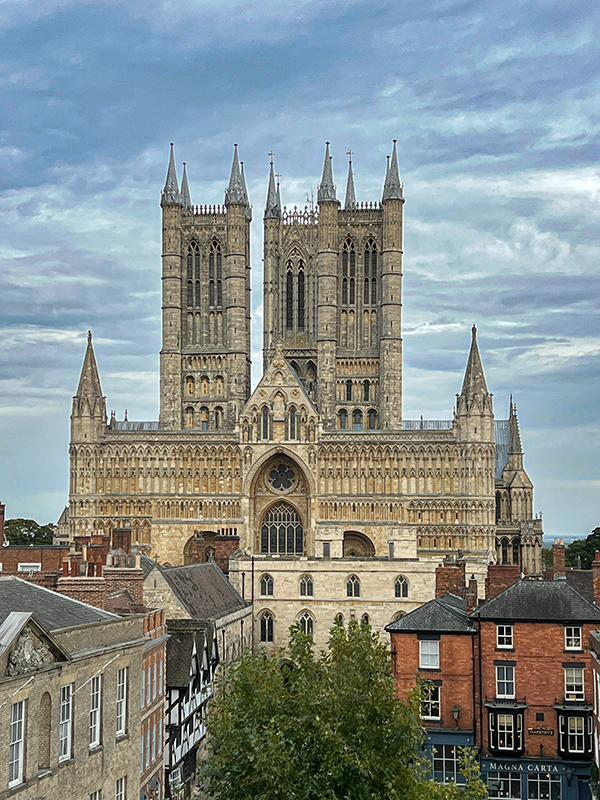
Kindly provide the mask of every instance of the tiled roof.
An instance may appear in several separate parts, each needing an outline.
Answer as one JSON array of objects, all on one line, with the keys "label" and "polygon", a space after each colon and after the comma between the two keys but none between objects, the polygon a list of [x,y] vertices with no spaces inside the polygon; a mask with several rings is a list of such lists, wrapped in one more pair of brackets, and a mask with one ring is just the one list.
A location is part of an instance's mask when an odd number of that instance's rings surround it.
[{"label": "tiled roof", "polygon": [[517,581],[496,596],[486,601],[473,611],[470,616],[474,619],[489,620],[516,620],[538,622],[550,621],[561,622],[600,622],[600,609],[586,598],[566,580],[538,580],[525,578]]},{"label": "tiled roof", "polygon": [[101,621],[113,621],[120,618],[116,615],[16,577],[0,577],[0,625],[12,611],[25,612],[31,612],[48,630],[53,631]]},{"label": "tiled roof", "polygon": [[217,619],[236,610],[244,608],[248,605],[236,591],[216,564],[212,561],[208,562],[177,567],[161,567],[161,573],[187,611],[191,619],[201,620],[212,619]]},{"label": "tiled roof", "polygon": [[474,629],[474,625],[468,620],[466,612],[466,600],[449,593],[445,593],[423,605],[385,627],[390,632],[471,633]]}]

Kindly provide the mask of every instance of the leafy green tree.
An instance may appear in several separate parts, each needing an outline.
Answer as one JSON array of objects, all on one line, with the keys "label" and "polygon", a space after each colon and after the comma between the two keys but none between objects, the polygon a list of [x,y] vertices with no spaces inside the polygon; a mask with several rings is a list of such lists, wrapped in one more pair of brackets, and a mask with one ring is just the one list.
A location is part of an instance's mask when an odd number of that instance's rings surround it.
[{"label": "leafy green tree", "polygon": [[4,530],[5,538],[9,541],[10,545],[51,545],[53,541],[53,534],[56,529],[56,525],[49,523],[42,526],[32,519],[15,518],[6,521]]},{"label": "leafy green tree", "polygon": [[596,550],[600,550],[600,527],[596,527],[592,531],[585,539],[580,539],[573,542],[566,547],[565,557],[566,565],[572,567],[578,567],[578,557],[581,557],[581,568],[586,569],[591,569],[591,564],[594,559]]},{"label": "leafy green tree", "polygon": [[425,800],[452,800],[458,797],[478,800],[487,796],[475,766],[467,756],[463,772],[467,777],[467,789],[439,784],[426,778],[418,751],[425,736],[419,718],[418,691],[405,704],[397,699],[388,651],[367,626],[350,623],[349,627],[334,626],[326,653],[315,659],[311,637],[306,636],[296,627],[292,628],[288,656],[244,655],[240,662],[223,673],[210,708],[208,724],[209,743],[207,760],[202,764],[201,773],[206,794],[215,800]]}]

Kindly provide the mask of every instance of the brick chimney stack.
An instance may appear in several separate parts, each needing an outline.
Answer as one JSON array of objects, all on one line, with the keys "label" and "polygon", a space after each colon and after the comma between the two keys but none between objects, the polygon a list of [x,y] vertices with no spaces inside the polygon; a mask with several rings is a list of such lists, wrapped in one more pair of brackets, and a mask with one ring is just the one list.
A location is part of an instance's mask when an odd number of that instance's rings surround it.
[{"label": "brick chimney stack", "polygon": [[593,586],[594,600],[596,605],[600,605],[600,551],[596,549],[595,554],[595,558],[592,564]]},{"label": "brick chimney stack", "polygon": [[558,576],[566,576],[566,563],[565,558],[566,550],[564,544],[564,540],[555,538],[552,549],[554,573]]},{"label": "brick chimney stack", "polygon": [[467,614],[471,613],[477,605],[478,599],[478,588],[477,581],[472,573],[466,591]]},{"label": "brick chimney stack", "polygon": [[435,577],[436,582],[435,593],[437,597],[446,592],[450,592],[458,596],[464,597],[466,583],[465,576],[465,563],[463,559],[454,563],[448,562],[441,564],[436,568]]}]

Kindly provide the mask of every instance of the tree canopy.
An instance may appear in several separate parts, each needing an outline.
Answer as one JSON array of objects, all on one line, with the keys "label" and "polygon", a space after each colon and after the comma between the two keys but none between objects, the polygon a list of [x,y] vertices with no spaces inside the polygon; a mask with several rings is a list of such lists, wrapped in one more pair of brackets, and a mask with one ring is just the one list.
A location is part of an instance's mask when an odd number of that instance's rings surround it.
[{"label": "tree canopy", "polygon": [[592,531],[586,538],[577,540],[568,545],[565,552],[565,557],[566,565],[575,568],[579,566],[577,557],[581,557],[581,569],[591,569],[591,564],[594,559],[596,550],[600,550],[600,527],[596,527]]},{"label": "tree canopy", "polygon": [[209,710],[208,729],[208,755],[200,770],[206,793],[215,800],[401,800],[449,800],[460,797],[478,798],[487,796],[471,759],[466,759],[463,772],[467,777],[467,788],[438,784],[422,777],[418,751],[425,736],[420,722],[418,692],[403,703],[396,696],[389,652],[368,627],[352,622],[347,629],[339,625],[332,629],[327,652],[316,659],[311,638],[292,627],[288,654],[271,656],[245,654],[239,663],[223,672]]},{"label": "tree canopy", "polygon": [[15,518],[6,521],[4,530],[5,536],[10,545],[51,545],[53,542],[53,534],[56,529],[55,525],[50,523],[42,525],[31,519]]}]

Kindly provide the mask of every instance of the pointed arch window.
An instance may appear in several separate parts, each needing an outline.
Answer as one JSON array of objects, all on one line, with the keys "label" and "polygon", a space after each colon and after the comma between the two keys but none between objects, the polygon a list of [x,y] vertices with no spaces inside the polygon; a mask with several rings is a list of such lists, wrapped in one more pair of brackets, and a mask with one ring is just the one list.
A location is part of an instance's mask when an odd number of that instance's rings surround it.
[{"label": "pointed arch window", "polygon": [[500,492],[496,492],[495,499],[495,520],[497,524],[501,518],[501,496]]},{"label": "pointed arch window", "polygon": [[300,626],[303,633],[308,636],[312,636],[314,632],[314,622],[312,616],[308,612],[304,612],[299,621]]},{"label": "pointed arch window", "polygon": [[261,596],[273,596],[274,582],[272,576],[268,574],[262,576],[260,584],[261,592]]},{"label": "pointed arch window", "polygon": [[365,380],[363,384],[363,397],[364,401],[369,401],[370,399],[370,382],[369,380]]},{"label": "pointed arch window", "polygon": [[370,238],[366,244],[363,256],[364,284],[364,295],[363,300],[365,305],[374,305],[377,301],[377,285],[378,259],[377,246],[373,240]]},{"label": "pointed arch window", "polygon": [[313,582],[312,577],[308,575],[304,575],[300,581],[300,596],[313,596],[314,590],[314,586]]},{"label": "pointed arch window", "polygon": [[270,440],[270,435],[269,415],[268,408],[265,406],[262,411],[262,440]]},{"label": "pointed arch window", "polygon": [[512,559],[513,559],[512,563],[515,565],[520,565],[520,543],[518,539],[514,539],[512,543]]},{"label": "pointed arch window", "polygon": [[304,330],[305,326],[305,279],[302,260],[299,263],[299,269],[297,283],[297,326],[298,330]]},{"label": "pointed arch window", "polygon": [[356,291],[355,287],[356,281],[356,252],[354,244],[351,240],[347,240],[344,244],[342,252],[342,295],[341,299],[342,305],[355,305]]},{"label": "pointed arch window", "polygon": [[504,537],[501,541],[501,564],[508,564],[508,539]]},{"label": "pointed arch window", "polygon": [[289,438],[292,440],[299,438],[297,434],[297,427],[298,429],[296,409],[292,407],[289,414]]},{"label": "pointed arch window", "polygon": [[351,575],[347,580],[346,585],[346,591],[347,597],[360,597],[360,582],[359,578],[355,575]]},{"label": "pointed arch window", "polygon": [[405,576],[401,575],[396,578],[395,583],[395,598],[408,598],[408,591],[409,589],[408,582]]},{"label": "pointed arch window", "polygon": [[213,242],[210,247],[209,254],[209,306],[222,306],[222,253],[220,245],[216,242]]},{"label": "pointed arch window", "polygon": [[[198,244],[194,241],[189,244],[187,252],[187,303],[188,307],[200,307],[200,253]],[[194,288],[196,288],[196,292],[194,295]]]},{"label": "pointed arch window", "polygon": [[284,502],[280,502],[270,508],[265,516],[261,530],[261,553],[276,553],[292,555],[301,555],[303,551],[303,526],[297,511],[290,505]]},{"label": "pointed arch window", "polygon": [[346,382],[346,401],[351,401],[352,399],[352,381],[353,380],[349,379]]},{"label": "pointed arch window", "polygon": [[274,626],[273,615],[269,612],[264,612],[260,619],[260,638],[261,642],[273,642]]}]

